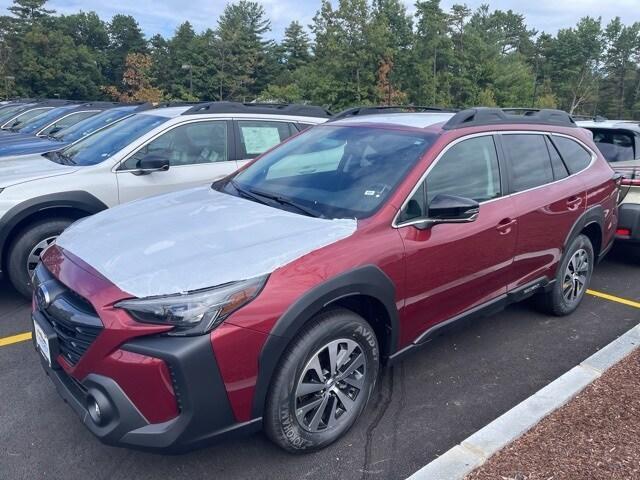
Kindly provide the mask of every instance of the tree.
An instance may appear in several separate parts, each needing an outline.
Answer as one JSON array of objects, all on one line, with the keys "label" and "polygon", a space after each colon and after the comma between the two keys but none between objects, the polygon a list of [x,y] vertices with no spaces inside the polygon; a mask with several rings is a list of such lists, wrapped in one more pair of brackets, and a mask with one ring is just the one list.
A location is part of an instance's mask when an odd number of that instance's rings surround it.
[{"label": "tree", "polygon": [[106,76],[114,84],[122,78],[125,67],[125,63],[127,56],[131,53],[147,53],[147,45],[141,30],[137,22],[133,17],[126,15],[116,14],[108,25],[109,45],[107,52],[107,67]]},{"label": "tree", "polygon": [[627,75],[631,72],[633,57],[638,51],[640,28],[640,22],[627,27],[623,25],[620,18],[616,16],[607,26],[604,32],[604,36],[607,46],[607,50],[604,60],[604,67],[615,87],[615,103],[616,117],[623,118],[625,107],[625,102],[627,93],[626,84],[628,79]]},{"label": "tree", "polygon": [[294,71],[305,65],[311,60],[309,36],[298,21],[292,21],[285,30],[284,37],[282,44],[282,48],[286,65],[289,71]]},{"label": "tree", "polygon": [[150,55],[138,53],[130,53],[126,58],[125,63],[125,67],[122,80],[122,88],[111,86],[105,88],[105,92],[117,101],[130,103],[143,101],[146,102],[158,102],[162,100],[164,96],[161,90],[152,86],[152,81],[150,77],[152,62]]},{"label": "tree", "polygon": [[40,20],[49,16],[56,11],[45,9],[44,6],[47,2],[47,0],[13,0],[13,5],[7,9],[17,18],[18,22],[30,25]]}]

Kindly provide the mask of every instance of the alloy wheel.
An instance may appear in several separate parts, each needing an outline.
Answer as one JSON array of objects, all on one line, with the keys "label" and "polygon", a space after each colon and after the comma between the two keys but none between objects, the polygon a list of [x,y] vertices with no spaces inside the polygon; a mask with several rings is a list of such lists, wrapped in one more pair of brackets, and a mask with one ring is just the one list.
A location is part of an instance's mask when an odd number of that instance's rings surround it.
[{"label": "alloy wheel", "polygon": [[565,300],[572,303],[579,299],[585,290],[588,278],[590,266],[588,252],[584,249],[578,249],[572,256],[566,268],[563,283],[563,295]]},{"label": "alloy wheel", "polygon": [[342,338],[330,342],[318,350],[311,358],[303,369],[296,386],[295,395],[295,413],[300,426],[307,431],[314,433],[327,431],[348,422],[358,411],[358,406],[363,400],[368,371],[367,359],[362,347],[355,340]]}]

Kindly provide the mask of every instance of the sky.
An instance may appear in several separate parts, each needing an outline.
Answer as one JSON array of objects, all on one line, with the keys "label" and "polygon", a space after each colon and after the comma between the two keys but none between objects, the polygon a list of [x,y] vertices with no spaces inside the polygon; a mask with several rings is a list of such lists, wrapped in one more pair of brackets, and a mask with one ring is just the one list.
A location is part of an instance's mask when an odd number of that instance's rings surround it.
[{"label": "sky", "polygon": [[[118,12],[135,16],[148,38],[157,33],[170,37],[178,25],[188,19],[198,32],[210,27],[215,28],[217,19],[227,2],[220,0],[49,0],[48,7],[64,14],[94,10],[104,19],[108,19]],[[558,29],[575,25],[580,18],[587,15],[596,17],[601,16],[605,23],[619,15],[627,25],[640,20],[640,0],[538,0],[528,1],[506,0],[448,0],[442,0],[443,8],[448,9],[453,3],[465,3],[472,8],[476,8],[483,3],[488,3],[492,9],[512,10],[525,15],[528,25],[540,31],[555,33]],[[306,25],[310,23],[320,4],[320,0],[258,0],[264,7],[272,23],[271,37],[279,40],[288,24],[295,19]],[[0,0],[0,10],[6,9],[13,0]],[[413,9],[414,0],[404,0],[411,13]]]}]

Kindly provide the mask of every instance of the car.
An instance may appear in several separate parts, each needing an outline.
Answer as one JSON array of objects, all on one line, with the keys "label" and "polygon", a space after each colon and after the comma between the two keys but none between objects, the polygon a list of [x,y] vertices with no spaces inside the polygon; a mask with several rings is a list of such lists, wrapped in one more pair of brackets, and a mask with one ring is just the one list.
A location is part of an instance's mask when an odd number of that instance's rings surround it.
[{"label": "car", "polygon": [[54,108],[43,113],[20,125],[1,132],[0,133],[0,155],[2,151],[2,146],[30,139],[34,136],[39,137],[44,137],[60,131],[106,110],[124,105],[116,102],[86,102],[88,103],[66,105]]},{"label": "car", "polygon": [[9,144],[5,143],[0,146],[0,160],[28,154],[41,154],[61,149],[101,129],[138,112],[153,108],[150,103],[126,105],[110,108],[63,129],[47,134],[46,137],[41,136],[25,135]]},{"label": "car", "polygon": [[288,140],[231,175],[205,186],[132,202],[81,220],[67,229],[43,255],[34,277],[33,337],[44,368],[59,391],[92,433],[106,444],[177,453],[234,435],[263,429],[271,440],[289,452],[303,453],[322,448],[344,435],[359,417],[373,393],[380,367],[397,361],[455,323],[495,312],[506,305],[533,296],[544,310],[559,317],[575,311],[587,290],[594,265],[609,249],[615,233],[617,186],[614,173],[585,130],[578,128],[568,114],[553,110],[528,111],[518,116],[494,108],[475,108],[459,112],[401,113],[391,108],[354,109]]},{"label": "car", "polygon": [[21,104],[20,107],[15,110],[9,110],[4,112],[0,112],[0,130],[9,130],[16,127],[20,128],[24,124],[34,118],[52,109],[60,106],[77,104],[78,102],[63,100],[46,100],[42,101],[37,101]]},{"label": "car", "polygon": [[64,228],[80,218],[131,200],[207,183],[230,174],[247,161],[308,126],[326,121],[329,113],[323,108],[304,105],[266,105],[225,102],[211,102],[202,104],[152,109],[136,113],[94,133],[61,150],[0,160],[0,236],[1,268],[15,288],[26,297],[31,297],[31,277],[42,250],[53,241]]},{"label": "car", "polygon": [[622,174],[623,195],[619,209],[619,222],[616,234],[616,242],[631,246],[640,259],[640,123],[626,120],[609,120],[603,117],[596,117],[589,120],[577,120],[578,125],[592,132],[595,144],[614,170]]}]

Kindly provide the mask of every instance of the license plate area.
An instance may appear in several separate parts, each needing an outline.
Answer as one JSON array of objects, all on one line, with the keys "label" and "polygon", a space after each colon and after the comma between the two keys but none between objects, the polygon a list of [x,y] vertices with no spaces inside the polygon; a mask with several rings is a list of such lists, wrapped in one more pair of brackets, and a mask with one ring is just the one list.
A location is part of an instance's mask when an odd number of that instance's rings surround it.
[{"label": "license plate area", "polygon": [[57,335],[51,325],[44,319],[39,316],[34,314],[32,318],[34,330],[33,335],[36,348],[40,353],[51,368],[57,368],[57,364],[55,360],[57,357],[59,352],[58,347],[58,340]]}]

